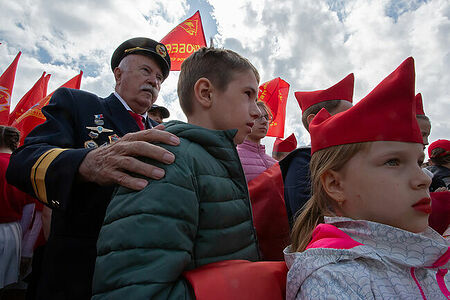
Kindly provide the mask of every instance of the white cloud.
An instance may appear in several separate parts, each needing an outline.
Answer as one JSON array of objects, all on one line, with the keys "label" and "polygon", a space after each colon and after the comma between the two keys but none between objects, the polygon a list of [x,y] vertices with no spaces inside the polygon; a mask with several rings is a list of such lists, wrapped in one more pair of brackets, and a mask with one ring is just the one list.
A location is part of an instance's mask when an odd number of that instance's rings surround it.
[{"label": "white cloud", "polygon": [[[355,73],[355,103],[361,99],[408,56],[415,56],[417,80],[416,90],[423,93],[425,110],[433,122],[431,140],[448,137],[450,103],[448,100],[450,80],[447,70],[450,58],[448,45],[450,44],[449,2],[442,0],[424,2],[418,1],[300,1],[248,1],[226,2],[215,0],[210,0],[219,26],[219,36],[215,38],[224,46],[236,50],[249,58],[261,72],[263,82],[279,76],[291,84],[291,90],[287,107],[285,138],[293,131],[302,143],[309,143],[309,137],[301,123],[301,112],[293,94],[294,91],[324,89],[334,84],[351,72]],[[264,142],[270,147],[274,140],[270,138]]]},{"label": "white cloud", "polygon": [[[294,96],[294,91],[324,89],[334,84],[351,72],[355,73],[355,101],[361,99],[408,56],[413,56],[416,61],[416,89],[423,94],[425,110],[432,120],[433,127],[430,139],[449,138],[450,78],[447,69],[450,64],[450,3],[445,0],[420,1],[416,0],[327,0],[283,1],[267,0],[261,1],[239,0],[226,1],[208,0],[210,7],[199,11],[210,11],[217,25],[217,33],[214,37],[215,44],[235,50],[250,59],[260,71],[263,82],[279,76],[292,85],[287,106],[286,137],[294,131],[300,143],[308,143],[309,137],[301,123],[301,112]],[[13,99],[14,105],[44,72],[53,73],[49,86],[49,93],[81,70],[85,72],[82,82],[82,88],[102,96],[108,95],[113,90],[113,78],[109,66],[110,57],[114,49],[125,39],[136,36],[147,36],[159,40],[175,26],[191,14],[193,1],[152,1],[142,0],[130,2],[122,0],[100,1],[81,0],[60,2],[55,0],[2,1],[3,17],[0,22],[0,73],[9,65],[18,51],[23,51],[16,77]],[[157,103],[167,105],[171,111],[171,119],[186,119],[179,108],[176,92],[177,72],[172,72],[164,84]],[[265,142],[270,151],[274,138],[268,138]],[[216,32],[208,27],[205,31]],[[206,16],[201,15],[205,25]],[[204,6],[199,0],[194,2]]]}]

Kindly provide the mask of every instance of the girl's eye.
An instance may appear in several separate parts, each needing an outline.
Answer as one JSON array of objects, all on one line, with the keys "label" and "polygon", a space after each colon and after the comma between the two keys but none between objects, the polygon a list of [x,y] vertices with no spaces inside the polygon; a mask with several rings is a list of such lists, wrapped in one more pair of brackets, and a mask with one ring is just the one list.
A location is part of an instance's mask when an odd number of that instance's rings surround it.
[{"label": "girl's eye", "polygon": [[400,162],[399,161],[398,159],[391,159],[387,160],[384,164],[388,166],[398,166]]},{"label": "girl's eye", "polygon": [[251,92],[250,91],[246,91],[245,93],[249,98],[251,96]]}]

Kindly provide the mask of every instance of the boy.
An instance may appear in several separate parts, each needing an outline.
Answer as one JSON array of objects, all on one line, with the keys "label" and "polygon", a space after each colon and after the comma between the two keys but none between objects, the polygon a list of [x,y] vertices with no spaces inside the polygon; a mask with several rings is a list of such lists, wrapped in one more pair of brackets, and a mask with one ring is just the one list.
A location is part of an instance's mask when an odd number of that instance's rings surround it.
[{"label": "boy", "polygon": [[[280,167],[282,172],[284,183],[284,194],[289,223],[292,225],[296,214],[303,206],[311,196],[309,168],[309,164],[311,157],[311,146],[298,148],[292,152],[284,159],[280,161]],[[352,106],[352,102],[354,86],[354,76],[352,72],[335,85],[327,89],[307,92],[295,92],[295,96],[299,104],[302,111],[302,123],[309,133],[309,124],[317,113],[323,108],[333,115],[346,110]]]},{"label": "boy", "polygon": [[192,290],[186,280],[181,277],[183,272],[213,262],[234,259],[259,260],[259,255],[246,182],[234,144],[240,144],[251,131],[254,121],[261,114],[256,105],[259,80],[259,73],[248,60],[231,50],[203,48],[190,56],[182,65],[178,85],[178,94],[181,107],[188,118],[188,124],[178,121],[172,121],[166,124],[166,130],[177,135],[182,140],[178,147],[166,146],[175,153],[176,160],[172,166],[158,165],[166,170],[166,176],[157,182],[147,178],[149,185],[138,193],[121,187],[117,190],[111,201],[100,233],[93,287],[94,299],[189,299],[194,297]]},{"label": "boy", "polygon": [[423,139],[424,149],[429,144],[428,139],[429,136],[431,131],[431,124],[430,120],[427,115],[425,115],[423,107],[423,102],[421,93],[417,93],[415,97],[416,109],[416,118],[420,128],[422,137]]}]

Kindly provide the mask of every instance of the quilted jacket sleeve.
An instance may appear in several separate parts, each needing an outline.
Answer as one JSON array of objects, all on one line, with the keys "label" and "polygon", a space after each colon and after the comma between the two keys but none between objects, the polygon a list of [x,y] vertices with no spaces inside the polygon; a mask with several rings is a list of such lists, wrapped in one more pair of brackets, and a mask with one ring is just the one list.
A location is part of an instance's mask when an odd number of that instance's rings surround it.
[{"label": "quilted jacket sleeve", "polygon": [[[193,298],[191,290],[188,284],[181,276],[183,271],[190,267],[194,240],[197,230],[199,204],[195,188],[195,178],[190,169],[178,153],[174,164],[167,166],[155,163],[166,170],[166,175],[162,180],[156,181],[149,180],[147,187],[137,192],[122,187],[118,189],[110,202],[97,244],[97,256],[93,284],[93,299],[188,299]],[[170,147],[165,147],[171,152],[178,150]]]}]

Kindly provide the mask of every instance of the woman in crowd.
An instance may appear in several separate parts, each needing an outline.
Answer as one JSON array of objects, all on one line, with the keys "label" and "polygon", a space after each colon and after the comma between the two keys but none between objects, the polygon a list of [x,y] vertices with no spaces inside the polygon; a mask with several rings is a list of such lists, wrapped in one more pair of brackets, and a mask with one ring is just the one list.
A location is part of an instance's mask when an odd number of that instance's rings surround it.
[{"label": "woman in crowd", "polygon": [[258,101],[257,104],[261,112],[260,117],[256,119],[251,133],[248,135],[243,143],[237,146],[237,150],[243,167],[247,182],[248,182],[255,178],[271,166],[277,161],[265,153],[265,146],[261,144],[261,140],[265,137],[268,131],[270,122],[272,118],[272,114],[266,104],[262,101]]},{"label": "woman in crowd", "polygon": [[292,245],[285,249],[285,257],[289,270],[287,281],[287,299],[326,299],[330,298],[361,299],[439,299],[449,297],[450,277],[446,276],[449,266],[450,252],[448,242],[428,226],[428,217],[431,211],[431,206],[428,189],[432,179],[422,171],[421,166],[424,158],[422,138],[413,107],[414,97],[414,60],[409,58],[369,94],[353,107],[346,111],[332,116],[324,108],[319,112],[310,125],[312,149],[311,170],[313,195],[296,221],[292,233]]},{"label": "woman in crowd", "polygon": [[[32,198],[6,182],[5,174],[11,154],[18,146],[20,135],[18,130],[12,127],[4,126],[0,126],[0,255],[0,296],[5,292],[3,288],[18,281],[21,257],[22,234],[30,225],[34,207],[34,202]],[[31,259],[24,260],[29,264]],[[22,264],[23,269],[27,268]],[[23,213],[26,217],[22,218]]]}]

